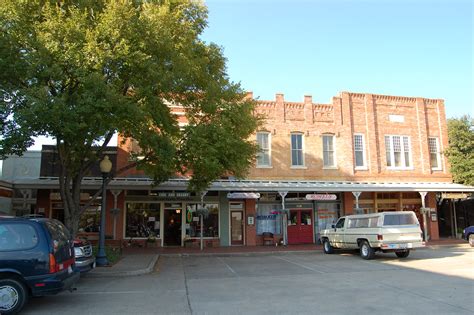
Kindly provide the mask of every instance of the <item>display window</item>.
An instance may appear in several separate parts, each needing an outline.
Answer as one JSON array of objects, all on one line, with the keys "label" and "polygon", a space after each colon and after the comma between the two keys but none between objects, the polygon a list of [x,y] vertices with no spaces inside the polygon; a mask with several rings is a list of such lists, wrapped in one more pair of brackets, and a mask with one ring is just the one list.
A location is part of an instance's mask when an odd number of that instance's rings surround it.
[{"label": "display window", "polygon": [[126,230],[125,237],[130,238],[148,238],[153,237],[160,238],[160,218],[161,212],[159,203],[150,203],[143,202],[139,203],[126,203],[126,218],[125,222]]},{"label": "display window", "polygon": [[[215,238],[219,237],[219,205],[216,203],[206,203],[203,208],[207,209],[207,215],[203,216],[203,225],[202,229],[203,237]],[[186,212],[185,216],[186,222],[186,238],[199,238],[201,235],[201,228],[200,217],[198,213],[198,209],[202,206],[199,204],[188,204],[186,207]]]}]

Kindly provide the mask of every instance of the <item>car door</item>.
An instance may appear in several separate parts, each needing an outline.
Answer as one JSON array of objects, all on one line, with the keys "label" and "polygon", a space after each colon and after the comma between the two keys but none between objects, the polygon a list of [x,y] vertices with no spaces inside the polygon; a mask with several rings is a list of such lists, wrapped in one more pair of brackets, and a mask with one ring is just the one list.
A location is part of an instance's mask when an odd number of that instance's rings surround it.
[{"label": "car door", "polygon": [[344,248],[345,246],[344,241],[345,225],[344,227],[345,219],[344,217],[338,220],[335,226],[335,230],[333,236],[333,246],[337,247],[338,248]]}]

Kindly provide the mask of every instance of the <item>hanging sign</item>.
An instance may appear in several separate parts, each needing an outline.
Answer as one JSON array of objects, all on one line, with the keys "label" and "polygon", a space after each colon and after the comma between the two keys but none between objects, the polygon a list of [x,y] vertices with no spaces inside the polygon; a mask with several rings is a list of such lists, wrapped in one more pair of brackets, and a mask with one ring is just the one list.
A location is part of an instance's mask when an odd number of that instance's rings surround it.
[{"label": "hanging sign", "polygon": [[324,201],[333,200],[337,200],[337,195],[335,194],[307,194],[306,196],[306,200],[313,200]]},{"label": "hanging sign", "polygon": [[189,209],[187,210],[186,211],[186,222],[189,223],[191,222],[193,217],[192,213]]},{"label": "hanging sign", "polygon": [[465,199],[467,198],[467,194],[465,193],[442,193],[442,198],[445,199]]},{"label": "hanging sign", "polygon": [[228,193],[227,196],[228,199],[256,199],[260,198],[260,193]]}]

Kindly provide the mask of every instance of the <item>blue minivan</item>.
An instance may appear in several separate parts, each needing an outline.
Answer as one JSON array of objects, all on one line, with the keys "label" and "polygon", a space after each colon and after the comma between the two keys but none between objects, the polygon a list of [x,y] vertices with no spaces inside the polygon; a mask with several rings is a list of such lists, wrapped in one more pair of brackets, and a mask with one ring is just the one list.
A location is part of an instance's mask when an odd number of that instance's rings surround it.
[{"label": "blue minivan", "polygon": [[74,246],[69,232],[65,226],[57,220],[44,218],[35,218],[31,219],[12,217],[0,217],[0,314],[15,314],[23,308],[30,296],[40,296],[56,294],[64,290],[72,290],[81,274],[75,269]]}]

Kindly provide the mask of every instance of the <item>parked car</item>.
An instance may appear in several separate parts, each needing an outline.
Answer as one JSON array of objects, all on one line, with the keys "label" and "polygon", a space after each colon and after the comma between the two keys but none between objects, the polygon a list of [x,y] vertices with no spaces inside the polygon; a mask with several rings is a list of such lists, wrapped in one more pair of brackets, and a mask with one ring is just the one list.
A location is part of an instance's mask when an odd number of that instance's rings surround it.
[{"label": "parked car", "polygon": [[[82,273],[90,271],[96,267],[95,257],[93,255],[92,248],[91,244],[87,240],[79,238],[75,238],[74,241],[75,266],[76,270]],[[45,217],[41,214],[28,214],[23,216],[23,218],[41,218]]]},{"label": "parked car", "polygon": [[365,259],[373,259],[376,251],[389,252],[395,252],[396,256],[400,258],[406,258],[412,249],[424,247],[424,243],[422,239],[422,232],[415,213],[410,211],[399,211],[397,212],[384,212],[360,215],[349,215],[345,217],[341,217],[332,228],[321,231],[321,241],[323,245],[323,249],[326,254],[331,254],[336,249],[359,249],[361,257]]},{"label": "parked car", "polygon": [[466,227],[463,232],[463,238],[468,241],[471,247],[474,247],[474,226],[468,226],[470,227]]},{"label": "parked car", "polygon": [[87,272],[95,268],[96,266],[95,256],[93,254],[92,246],[90,242],[85,239],[76,238],[74,241],[75,263],[76,269],[82,273]]},{"label": "parked car", "polygon": [[0,314],[15,314],[23,308],[30,296],[36,296],[53,295],[65,290],[73,290],[81,274],[75,270],[75,266],[73,242],[67,229],[62,223],[54,219],[36,218],[0,217]]}]

